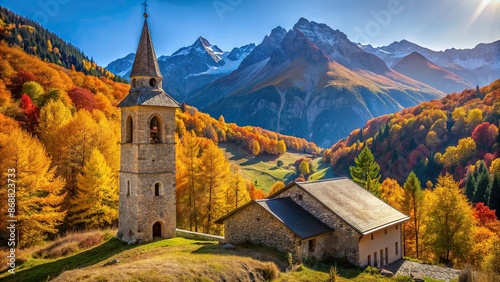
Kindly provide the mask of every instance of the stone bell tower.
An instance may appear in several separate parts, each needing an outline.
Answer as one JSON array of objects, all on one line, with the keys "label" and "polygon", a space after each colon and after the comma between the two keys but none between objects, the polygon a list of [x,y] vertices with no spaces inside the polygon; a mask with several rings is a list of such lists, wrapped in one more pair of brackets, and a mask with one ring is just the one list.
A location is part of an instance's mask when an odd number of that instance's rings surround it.
[{"label": "stone bell tower", "polygon": [[179,105],[176,101],[163,91],[162,86],[163,77],[160,72],[148,26],[147,20],[148,14],[144,12],[145,21],[130,76],[131,82],[131,88],[128,95],[118,105],[121,109],[121,148],[119,210],[119,226],[118,237],[127,242],[135,241],[142,242],[150,241],[154,238],[167,238],[175,236],[176,220],[175,149],[175,112]]}]

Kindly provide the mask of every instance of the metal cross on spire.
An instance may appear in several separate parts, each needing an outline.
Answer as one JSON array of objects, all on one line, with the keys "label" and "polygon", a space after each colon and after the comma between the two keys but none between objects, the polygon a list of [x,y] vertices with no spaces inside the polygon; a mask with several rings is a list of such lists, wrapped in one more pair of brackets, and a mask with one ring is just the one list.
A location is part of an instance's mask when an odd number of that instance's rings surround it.
[{"label": "metal cross on spire", "polygon": [[145,0],[144,3],[141,4],[144,6],[144,17],[147,18],[148,16],[147,12],[147,8],[149,5],[147,4],[147,0]]}]

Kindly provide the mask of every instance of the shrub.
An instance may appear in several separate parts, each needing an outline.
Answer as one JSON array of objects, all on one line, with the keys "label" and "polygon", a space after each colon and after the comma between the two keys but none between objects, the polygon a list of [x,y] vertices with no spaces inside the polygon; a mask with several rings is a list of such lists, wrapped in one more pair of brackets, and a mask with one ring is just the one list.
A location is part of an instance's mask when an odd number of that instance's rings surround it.
[{"label": "shrub", "polygon": [[339,280],[338,277],[339,277],[336,266],[332,266],[329,271],[329,276],[328,281],[331,282],[335,282]]},{"label": "shrub", "polygon": [[471,267],[470,266],[466,266],[459,274],[458,282],[472,282],[473,280],[473,272]]},{"label": "shrub", "polygon": [[373,266],[368,266],[364,269],[364,273],[367,273],[371,275],[376,275],[380,274],[380,270],[377,268]]},{"label": "shrub", "polygon": [[103,241],[103,237],[101,234],[97,233],[92,233],[88,236],[86,237],[81,240],[78,245],[81,248],[89,248],[101,243]]},{"label": "shrub", "polygon": [[282,160],[278,160],[277,162],[277,166],[279,167],[283,166],[284,162]]},{"label": "shrub", "polygon": [[263,277],[265,281],[271,281],[275,279],[279,278],[280,271],[279,270],[275,264],[271,262],[266,262],[268,263],[265,263],[262,269],[258,269],[259,272],[261,272]]},{"label": "shrub", "polygon": [[305,259],[303,259],[303,264],[311,268],[313,268],[317,265],[318,261],[316,257],[309,257]]},{"label": "shrub", "polygon": [[291,253],[289,252],[288,252],[286,257],[289,269],[290,268],[294,267],[293,266],[293,257]]}]

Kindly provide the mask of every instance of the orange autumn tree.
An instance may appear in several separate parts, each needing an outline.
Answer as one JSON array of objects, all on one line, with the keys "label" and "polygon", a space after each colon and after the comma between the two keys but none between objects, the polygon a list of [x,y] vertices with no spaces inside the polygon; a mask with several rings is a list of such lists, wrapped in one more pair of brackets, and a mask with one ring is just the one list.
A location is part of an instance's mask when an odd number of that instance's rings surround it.
[{"label": "orange autumn tree", "polygon": [[41,143],[37,139],[26,132],[18,128],[13,128],[8,133],[2,132],[0,138],[0,155],[2,158],[1,166],[3,183],[6,183],[7,169],[14,169],[16,182],[16,216],[19,233],[19,243],[21,248],[28,247],[39,244],[49,237],[57,234],[59,225],[63,222],[65,214],[61,207],[64,198],[63,189],[65,182],[63,178],[55,174],[55,167],[51,167],[51,161]]},{"label": "orange autumn tree", "polygon": [[404,210],[403,209],[404,191],[397,181],[391,178],[387,178],[381,183],[380,187],[381,195],[381,199],[388,203],[391,206],[400,211]]}]

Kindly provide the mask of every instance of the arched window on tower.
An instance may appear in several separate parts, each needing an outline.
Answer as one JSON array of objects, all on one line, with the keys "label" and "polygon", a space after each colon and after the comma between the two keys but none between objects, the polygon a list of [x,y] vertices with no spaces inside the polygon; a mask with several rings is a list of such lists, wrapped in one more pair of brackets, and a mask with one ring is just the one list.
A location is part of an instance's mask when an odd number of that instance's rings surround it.
[{"label": "arched window on tower", "polygon": [[133,121],[131,116],[128,116],[126,123],[126,138],[125,142],[128,143],[133,143]]},{"label": "arched window on tower", "polygon": [[161,125],[159,120],[156,116],[152,118],[150,122],[150,139],[149,137],[150,143],[161,143]]},{"label": "arched window on tower", "polygon": [[131,193],[130,181],[127,181],[127,194],[125,195],[130,195]]},{"label": "arched window on tower", "polygon": [[158,183],[155,183],[154,190],[154,194],[155,196],[159,196],[161,195],[160,192],[161,192],[160,190],[161,186],[160,183],[156,182]]}]

